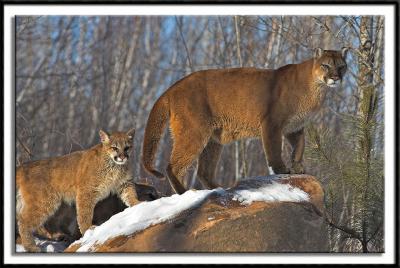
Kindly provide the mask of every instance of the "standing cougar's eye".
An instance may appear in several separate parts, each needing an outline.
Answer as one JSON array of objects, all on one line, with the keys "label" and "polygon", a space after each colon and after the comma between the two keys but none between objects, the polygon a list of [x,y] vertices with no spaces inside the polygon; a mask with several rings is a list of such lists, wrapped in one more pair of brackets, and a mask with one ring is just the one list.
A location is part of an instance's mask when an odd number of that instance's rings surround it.
[{"label": "standing cougar's eye", "polygon": [[344,71],[346,69],[346,65],[342,65],[338,67],[339,72],[340,71]]},{"label": "standing cougar's eye", "polygon": [[116,146],[112,146],[111,149],[115,151],[118,151],[118,148]]},{"label": "standing cougar's eye", "polygon": [[132,146],[128,146],[124,148],[124,151],[127,152],[131,147]]}]

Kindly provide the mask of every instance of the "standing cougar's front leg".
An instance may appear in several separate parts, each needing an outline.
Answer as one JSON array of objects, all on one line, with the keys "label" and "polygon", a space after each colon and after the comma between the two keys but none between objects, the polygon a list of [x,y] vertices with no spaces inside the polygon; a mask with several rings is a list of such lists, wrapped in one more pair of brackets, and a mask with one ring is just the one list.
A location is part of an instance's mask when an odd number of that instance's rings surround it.
[{"label": "standing cougar's front leg", "polygon": [[282,150],[281,145],[282,147],[282,128],[268,124],[267,120],[264,120],[261,124],[261,136],[265,154],[267,158],[269,164],[272,168],[275,174],[286,174],[290,172],[286,167],[282,160],[281,154]]},{"label": "standing cougar's front leg", "polygon": [[139,202],[134,184],[132,181],[127,181],[120,186],[118,190],[118,194],[120,198],[124,203],[126,206],[130,207],[135,205],[139,203]]},{"label": "standing cougar's front leg", "polygon": [[305,140],[304,129],[299,130],[299,131],[292,133],[286,135],[287,140],[288,140],[292,147],[292,153],[291,155],[292,165],[290,169],[290,173],[295,174],[302,174],[305,172],[302,164],[303,152],[304,154]]}]

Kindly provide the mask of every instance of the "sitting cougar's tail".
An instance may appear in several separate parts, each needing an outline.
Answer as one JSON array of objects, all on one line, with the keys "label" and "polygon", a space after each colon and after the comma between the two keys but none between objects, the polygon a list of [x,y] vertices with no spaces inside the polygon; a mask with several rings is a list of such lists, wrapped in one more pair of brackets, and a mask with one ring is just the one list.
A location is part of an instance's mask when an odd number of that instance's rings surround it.
[{"label": "sitting cougar's tail", "polygon": [[156,102],[153,107],[150,113],[147,123],[145,131],[143,144],[142,155],[142,163],[146,170],[150,173],[158,178],[164,178],[165,176],[160,172],[154,169],[153,164],[158,145],[169,118],[169,106],[167,97],[161,96]]}]

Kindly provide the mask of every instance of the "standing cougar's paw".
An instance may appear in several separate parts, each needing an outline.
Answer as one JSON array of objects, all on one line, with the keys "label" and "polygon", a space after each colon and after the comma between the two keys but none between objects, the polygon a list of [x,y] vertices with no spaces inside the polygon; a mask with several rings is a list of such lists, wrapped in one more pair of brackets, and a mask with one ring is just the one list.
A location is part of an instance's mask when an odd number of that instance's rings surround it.
[{"label": "standing cougar's paw", "polygon": [[291,169],[290,167],[290,174],[304,174],[305,172],[303,165],[299,162],[294,162],[292,165]]},{"label": "standing cougar's paw", "polygon": [[277,174],[289,174],[290,172],[290,170],[283,165],[284,166],[272,167],[274,173]]}]

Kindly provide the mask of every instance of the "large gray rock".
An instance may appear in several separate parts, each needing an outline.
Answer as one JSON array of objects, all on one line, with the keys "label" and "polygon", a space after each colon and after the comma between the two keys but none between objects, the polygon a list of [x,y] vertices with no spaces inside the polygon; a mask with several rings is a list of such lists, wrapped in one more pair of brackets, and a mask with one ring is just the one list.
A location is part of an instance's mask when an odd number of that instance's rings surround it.
[{"label": "large gray rock", "polygon": [[[227,191],[222,195],[217,193],[213,194],[199,206],[186,211],[173,219],[166,222],[154,225],[136,233],[112,238],[101,244],[96,245],[91,251],[98,252],[328,252],[328,238],[327,227],[322,217],[323,211],[323,190],[317,179],[308,175],[277,175],[261,178],[254,178],[243,181],[233,188]],[[289,184],[295,188],[301,189],[309,195],[309,201],[293,202],[254,202],[248,206],[232,199],[237,190],[255,189],[273,181],[282,184]],[[75,252],[80,246],[75,243],[68,248],[66,252]]]}]

